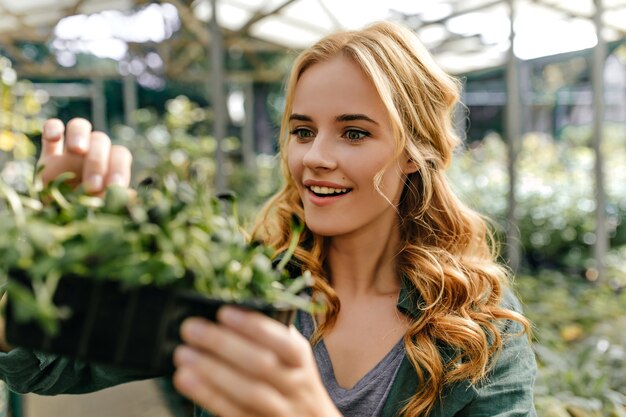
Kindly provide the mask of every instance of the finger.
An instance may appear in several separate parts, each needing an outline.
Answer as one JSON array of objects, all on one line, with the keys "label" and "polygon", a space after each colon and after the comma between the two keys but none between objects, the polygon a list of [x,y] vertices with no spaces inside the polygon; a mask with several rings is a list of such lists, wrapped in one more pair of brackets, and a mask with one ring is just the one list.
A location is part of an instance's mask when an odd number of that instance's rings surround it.
[{"label": "finger", "polygon": [[306,355],[303,353],[311,349],[307,340],[297,332],[292,332],[285,325],[262,314],[257,312],[245,310],[231,306],[226,306],[219,309],[217,315],[218,322],[222,323],[248,338],[276,353],[281,360],[287,365],[292,366],[301,366],[305,363]]},{"label": "finger", "polygon": [[82,175],[85,191],[91,194],[96,194],[103,190],[104,184],[104,180],[107,175],[107,171],[109,167],[109,163],[111,150],[111,142],[107,135],[101,132],[92,132],[88,151],[85,158]]},{"label": "finger", "polygon": [[256,343],[224,326],[217,325],[206,320],[198,318],[190,318],[181,325],[181,337],[184,342],[200,351],[205,351],[251,377],[263,380],[276,387],[279,391],[283,392],[289,388],[286,384],[288,380],[282,376],[288,371],[277,353],[263,347]]},{"label": "finger", "polygon": [[51,155],[41,159],[38,164],[44,166],[44,168],[41,172],[41,179],[44,184],[47,184],[57,178],[61,173],[72,172],[76,175],[69,183],[77,186],[80,180],[83,167],[84,158],[81,156],[73,154],[64,154],[62,155]]},{"label": "finger", "polygon": [[65,127],[62,121],[58,119],[49,119],[44,124],[42,132],[42,149],[40,158],[55,155],[62,155],[64,144],[63,135]]},{"label": "finger", "polygon": [[210,355],[204,354],[185,346],[180,346],[175,351],[174,360],[179,369],[190,369],[200,385],[211,387],[219,392],[238,408],[247,409],[253,413],[246,414],[273,416],[283,415],[281,408],[282,400],[278,392],[270,386],[247,375],[232,367],[228,364]]},{"label": "finger", "polygon": [[84,155],[88,153],[91,147],[90,138],[92,131],[92,125],[88,120],[80,118],[76,118],[69,121],[67,124],[65,139],[65,149],[73,153]]},{"label": "finger", "polygon": [[200,406],[215,415],[219,415],[231,417],[247,417],[252,414],[248,411],[237,407],[231,402],[229,398],[212,386],[202,381],[191,368],[179,368],[173,376],[173,383],[175,388],[194,403]]},{"label": "finger", "polygon": [[128,187],[130,183],[131,174],[132,156],[131,152],[126,147],[118,145],[112,145],[110,153],[108,175],[106,179],[106,185],[114,185]]}]

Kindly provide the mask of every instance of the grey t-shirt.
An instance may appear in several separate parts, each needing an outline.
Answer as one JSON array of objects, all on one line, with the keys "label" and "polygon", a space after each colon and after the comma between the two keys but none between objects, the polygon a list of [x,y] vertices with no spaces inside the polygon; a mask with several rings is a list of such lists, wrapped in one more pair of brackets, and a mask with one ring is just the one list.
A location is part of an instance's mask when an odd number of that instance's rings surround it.
[{"label": "grey t-shirt", "polygon": [[[380,415],[399,367],[405,354],[404,340],[400,339],[381,361],[358,381],[351,389],[342,388],[336,380],[331,360],[323,340],[312,347],[323,382],[333,401],[344,417],[375,417]],[[310,315],[299,311],[300,328],[304,336],[310,339],[314,329],[313,321]]]}]

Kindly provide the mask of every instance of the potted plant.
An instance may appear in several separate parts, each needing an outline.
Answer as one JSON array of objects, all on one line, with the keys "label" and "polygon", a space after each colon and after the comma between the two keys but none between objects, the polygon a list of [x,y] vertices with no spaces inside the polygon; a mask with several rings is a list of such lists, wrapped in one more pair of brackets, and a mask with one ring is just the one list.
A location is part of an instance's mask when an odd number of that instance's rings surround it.
[{"label": "potted plant", "polygon": [[250,244],[238,224],[236,201],[230,196],[218,198],[208,190],[206,182],[193,176],[182,178],[171,171],[151,179],[151,184],[140,186],[135,193],[119,186],[108,188],[103,198],[90,196],[68,185],[69,173],[44,186],[34,181],[21,192],[0,179],[0,229],[0,277],[8,282],[7,337],[9,343],[121,366],[161,373],[172,372],[171,355],[179,341],[178,328],[184,318],[193,315],[214,319],[217,307],[225,303],[232,303],[261,311],[286,323],[292,321],[296,308],[311,309],[313,304],[304,290],[311,282],[310,274],[287,270],[289,261],[298,241],[301,224],[294,219],[292,245],[278,260],[271,249],[261,244]]}]

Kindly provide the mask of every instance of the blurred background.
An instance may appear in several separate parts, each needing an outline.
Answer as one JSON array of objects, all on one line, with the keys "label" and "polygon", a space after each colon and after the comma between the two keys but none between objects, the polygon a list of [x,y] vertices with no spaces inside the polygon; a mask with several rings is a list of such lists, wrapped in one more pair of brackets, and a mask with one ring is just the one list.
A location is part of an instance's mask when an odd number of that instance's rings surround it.
[{"label": "blurred background", "polygon": [[[151,172],[173,169],[211,177],[216,191],[230,189],[238,193],[244,225],[250,222],[259,206],[280,184],[275,154],[284,79],[297,52],[332,30],[361,27],[374,20],[389,19],[411,27],[445,69],[460,79],[465,87],[456,116],[457,129],[464,141],[449,176],[464,201],[495,219],[504,261],[516,272],[516,288],[535,327],[535,349],[540,367],[535,396],[540,417],[626,416],[626,0],[224,0],[0,0],[0,176],[17,185],[37,153],[43,119],[85,117],[135,153],[135,182]],[[166,380],[130,384],[86,396],[43,397],[6,395],[6,414],[17,416],[189,416],[189,405],[174,396]]]}]

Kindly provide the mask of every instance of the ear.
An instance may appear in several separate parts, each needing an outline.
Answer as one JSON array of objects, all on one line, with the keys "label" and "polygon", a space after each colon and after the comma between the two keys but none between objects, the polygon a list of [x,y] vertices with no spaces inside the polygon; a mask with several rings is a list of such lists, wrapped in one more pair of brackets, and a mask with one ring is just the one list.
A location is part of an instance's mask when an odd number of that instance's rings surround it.
[{"label": "ear", "polygon": [[409,174],[416,173],[414,172],[418,171],[419,167],[416,161],[415,161],[411,158],[407,156],[405,160],[402,169],[403,173],[408,175]]}]

